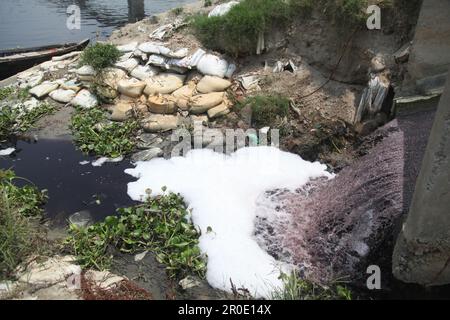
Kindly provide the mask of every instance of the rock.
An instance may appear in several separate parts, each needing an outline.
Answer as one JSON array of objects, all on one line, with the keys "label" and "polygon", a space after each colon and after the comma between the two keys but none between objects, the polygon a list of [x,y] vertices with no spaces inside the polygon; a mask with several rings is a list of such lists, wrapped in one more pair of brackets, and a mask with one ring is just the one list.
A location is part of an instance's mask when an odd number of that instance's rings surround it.
[{"label": "rock", "polygon": [[169,95],[155,95],[149,97],[147,102],[148,108],[149,111],[154,113],[161,114],[171,114],[175,113],[177,109],[176,100],[175,98]]},{"label": "rock", "polygon": [[120,101],[113,107],[112,114],[110,120],[114,121],[118,121],[120,122],[128,120],[132,115],[132,111],[133,109],[131,104],[126,102],[122,102]]},{"label": "rock", "polygon": [[138,138],[138,140],[136,146],[139,149],[144,150],[156,147],[160,145],[164,140],[162,138],[155,134],[149,133],[142,133]]},{"label": "rock", "polygon": [[139,65],[139,64],[138,60],[134,58],[131,58],[124,61],[119,62],[115,64],[116,67],[124,70],[128,72],[128,73],[133,72],[131,71]]},{"label": "rock", "polygon": [[143,260],[147,254],[149,252],[147,251],[142,252],[144,253],[137,254],[135,255],[134,260],[135,262],[139,262]]},{"label": "rock", "polygon": [[180,75],[172,73],[165,73],[167,74],[162,74],[152,78],[145,80],[146,86],[144,93],[149,96],[156,94],[170,94],[183,86],[184,82],[185,76]]},{"label": "rock", "polygon": [[212,93],[194,96],[189,100],[190,112],[194,114],[198,114],[206,112],[206,111],[217,106],[223,102],[225,97],[225,93],[224,92],[221,92],[217,93]]},{"label": "rock", "polygon": [[159,70],[156,68],[148,65],[146,66],[142,66],[138,65],[131,73],[131,76],[140,80],[144,80],[155,76],[159,74]]},{"label": "rock", "polygon": [[208,115],[209,118],[212,119],[223,116],[231,112],[230,111],[230,110],[227,103],[224,102],[217,106],[207,111]]},{"label": "rock", "polygon": [[70,256],[61,257],[57,256],[47,260],[47,261],[41,263],[36,261],[31,262],[26,268],[24,272],[17,275],[19,281],[30,285],[43,286],[49,286],[66,281],[71,276],[79,276],[81,273],[81,268],[74,263],[76,259]]},{"label": "rock", "polygon": [[180,281],[179,284],[181,286],[183,290],[186,290],[201,286],[202,284],[203,283],[199,280],[194,278],[195,277],[188,276]]},{"label": "rock", "polygon": [[179,116],[169,115],[152,114],[147,118],[143,120],[142,126],[145,131],[151,133],[168,131],[169,130],[173,130],[177,128],[180,122]]},{"label": "rock", "polygon": [[119,51],[124,53],[133,52],[137,49],[138,45],[138,42],[133,42],[126,44],[117,46],[117,48]]},{"label": "rock", "polygon": [[198,83],[197,87],[197,91],[204,94],[215,92],[222,92],[229,88],[231,86],[231,82],[227,80],[218,77],[210,76],[206,76],[202,78],[202,80]]},{"label": "rock", "polygon": [[76,70],[76,73],[78,77],[81,81],[92,81],[94,78],[96,74],[96,73],[93,67],[86,65]]},{"label": "rock", "polygon": [[97,106],[98,105],[98,101],[96,97],[88,90],[84,89],[79,92],[71,102],[72,105],[77,106],[84,108],[93,108]]},{"label": "rock", "polygon": [[164,153],[162,149],[158,148],[151,148],[153,149],[146,150],[136,153],[132,155],[131,160],[134,162],[145,161],[149,161],[155,158],[163,156]]},{"label": "rock", "polygon": [[122,277],[114,274],[108,271],[105,271],[87,270],[84,275],[86,279],[93,282],[95,286],[100,288],[101,289],[105,290],[109,290],[113,289],[119,285],[119,283],[125,280],[126,279]]},{"label": "rock", "polygon": [[72,90],[58,89],[53,91],[48,95],[57,102],[64,103],[68,103],[76,96],[76,92]]},{"label": "rock", "polygon": [[46,96],[51,92],[57,89],[60,86],[56,83],[52,82],[43,82],[43,83],[35,87],[34,87],[30,90],[29,91],[30,94],[40,99]]},{"label": "rock", "polygon": [[137,80],[137,79],[132,78],[130,79],[124,79],[119,81],[118,84],[118,91],[124,95],[134,98],[137,98],[141,96],[144,89],[146,85],[145,82]]},{"label": "rock", "polygon": [[90,225],[93,221],[92,216],[89,211],[85,210],[76,213],[70,216],[69,219],[70,224],[76,225],[78,227],[86,227]]}]

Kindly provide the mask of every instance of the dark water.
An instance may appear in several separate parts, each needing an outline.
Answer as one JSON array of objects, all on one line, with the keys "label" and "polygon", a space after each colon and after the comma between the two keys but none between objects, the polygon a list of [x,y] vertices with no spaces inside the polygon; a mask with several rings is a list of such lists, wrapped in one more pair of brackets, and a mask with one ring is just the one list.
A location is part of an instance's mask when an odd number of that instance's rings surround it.
[{"label": "dark water", "polygon": [[[95,39],[97,32],[101,39],[109,36],[115,27],[121,26],[129,22],[135,22],[149,16],[170,10],[186,3],[194,2],[194,0],[0,0],[0,49],[19,47],[30,47],[58,43],[75,42],[87,38]],[[67,10],[69,6],[74,4],[79,6],[81,10],[81,30],[70,30],[65,26],[68,18]]]},{"label": "dark water", "polygon": [[69,216],[78,211],[88,210],[95,220],[100,220],[109,215],[115,214],[117,208],[129,206],[135,203],[127,196],[127,183],[133,181],[132,177],[124,173],[125,169],[133,167],[127,160],[119,163],[107,163],[100,167],[93,167],[90,163],[83,166],[79,162],[93,160],[77,151],[70,141],[52,140],[41,140],[37,143],[17,142],[16,153],[8,157],[0,157],[0,169],[13,169],[17,176],[29,179],[41,189],[47,189],[50,198],[46,206],[47,217],[57,224],[64,224]]}]

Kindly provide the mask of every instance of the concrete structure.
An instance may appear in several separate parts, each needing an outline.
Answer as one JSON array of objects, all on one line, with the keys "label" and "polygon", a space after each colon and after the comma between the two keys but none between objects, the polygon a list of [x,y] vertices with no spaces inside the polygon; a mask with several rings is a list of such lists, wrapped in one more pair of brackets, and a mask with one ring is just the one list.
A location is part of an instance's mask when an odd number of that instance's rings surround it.
[{"label": "concrete structure", "polygon": [[396,278],[409,283],[417,283],[425,285],[450,284],[450,82],[448,80],[439,104],[434,125],[431,132],[421,171],[417,181],[416,188],[409,214],[397,241],[393,257],[393,272]]},{"label": "concrete structure", "polygon": [[450,0],[424,0],[422,6],[419,18],[417,23],[414,40],[409,62],[408,71],[413,81],[415,81],[445,73],[447,72],[450,66]]}]

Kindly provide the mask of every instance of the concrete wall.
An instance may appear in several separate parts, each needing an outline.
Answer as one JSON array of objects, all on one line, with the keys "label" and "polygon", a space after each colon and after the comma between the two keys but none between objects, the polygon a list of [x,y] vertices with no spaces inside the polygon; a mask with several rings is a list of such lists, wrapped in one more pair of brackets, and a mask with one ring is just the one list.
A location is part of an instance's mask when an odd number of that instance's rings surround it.
[{"label": "concrete wall", "polygon": [[396,277],[404,282],[417,283],[427,285],[450,284],[450,278],[450,80],[448,80],[440,100],[434,124],[430,136],[420,174],[418,178],[410,211],[405,224],[397,242],[393,257],[393,272]]},{"label": "concrete wall", "polygon": [[413,80],[417,80],[428,77],[447,72],[450,66],[450,0],[424,0],[415,33],[408,69],[409,73]]}]

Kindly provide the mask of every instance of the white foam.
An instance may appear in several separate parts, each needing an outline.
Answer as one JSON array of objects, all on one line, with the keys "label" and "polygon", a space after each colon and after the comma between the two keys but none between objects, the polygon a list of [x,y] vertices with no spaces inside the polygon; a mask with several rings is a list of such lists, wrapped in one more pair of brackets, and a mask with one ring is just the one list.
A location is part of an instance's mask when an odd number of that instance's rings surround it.
[{"label": "white foam", "polygon": [[[254,147],[241,149],[228,157],[207,149],[193,150],[184,157],[177,157],[167,160],[158,158],[147,162],[138,162],[136,168],[125,171],[140,180],[128,184],[128,194],[135,200],[141,201],[145,199],[147,188],[158,192],[164,185],[171,191],[181,194],[193,210],[192,217],[194,223],[201,229],[200,248],[208,257],[207,281],[215,288],[230,291],[230,278],[237,287],[245,287],[256,297],[269,297],[272,290],[282,285],[278,278],[280,269],[288,267],[276,260],[259,247],[253,235],[256,212],[256,201],[259,195],[265,191],[280,188],[295,189],[307,183],[310,179],[323,176],[332,177],[326,170],[326,166],[319,163],[313,163],[302,160],[299,156],[281,151],[273,147]],[[214,231],[208,233],[208,227]]]},{"label": "white foam", "polygon": [[8,148],[6,149],[0,150],[0,156],[8,156],[12,154],[14,152],[15,152],[16,149],[14,148]]}]

